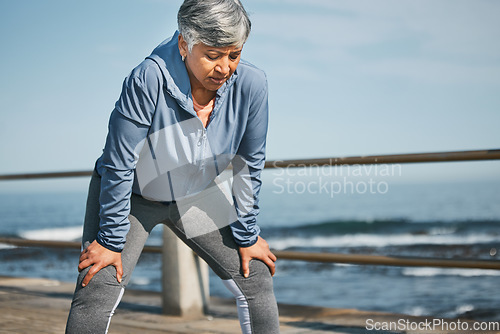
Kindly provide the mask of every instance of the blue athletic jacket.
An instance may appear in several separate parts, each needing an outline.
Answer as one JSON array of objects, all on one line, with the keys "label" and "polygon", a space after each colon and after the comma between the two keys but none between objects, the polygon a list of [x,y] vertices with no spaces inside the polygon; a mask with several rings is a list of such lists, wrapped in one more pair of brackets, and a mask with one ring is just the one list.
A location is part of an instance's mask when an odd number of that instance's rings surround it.
[{"label": "blue athletic jacket", "polygon": [[[254,245],[261,230],[256,223],[256,217],[259,211],[258,196],[261,185],[260,173],[264,166],[266,137],[268,121],[268,86],[264,72],[242,60],[233,74],[217,92],[214,108],[206,129],[194,111],[188,74],[179,54],[178,43],[178,31],[173,36],[162,43],[140,64],[124,80],[121,94],[110,117],[108,133],[103,153],[96,163],[96,171],[101,177],[100,210],[100,230],[96,240],[103,246],[114,251],[121,251],[129,228],[130,198],[132,192],[149,199],[164,202],[173,202],[197,192],[208,186],[228,165],[232,164],[235,177],[232,196],[234,200],[237,220],[230,224],[236,243],[243,247]],[[234,187],[238,180],[241,186]]]}]

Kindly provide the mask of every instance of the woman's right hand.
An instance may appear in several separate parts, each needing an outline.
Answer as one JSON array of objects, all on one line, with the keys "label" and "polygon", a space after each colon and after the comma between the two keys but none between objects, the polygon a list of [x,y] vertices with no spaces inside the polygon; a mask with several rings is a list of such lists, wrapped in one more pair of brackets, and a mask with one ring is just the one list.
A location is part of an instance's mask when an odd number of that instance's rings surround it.
[{"label": "woman's right hand", "polygon": [[270,270],[271,276],[274,276],[276,268],[275,265],[277,258],[270,250],[268,243],[262,238],[258,235],[258,240],[254,245],[247,247],[239,247],[239,253],[240,253],[243,275],[246,279],[250,273],[249,264],[252,259],[257,259],[262,261],[268,266]]},{"label": "woman's right hand", "polygon": [[123,272],[121,256],[121,253],[112,251],[100,245],[97,241],[93,241],[87,248],[82,251],[80,256],[78,270],[80,272],[86,268],[92,266],[84,278],[82,284],[83,288],[87,285],[96,273],[107,266],[111,265],[116,268],[116,276],[119,283],[121,283]]}]

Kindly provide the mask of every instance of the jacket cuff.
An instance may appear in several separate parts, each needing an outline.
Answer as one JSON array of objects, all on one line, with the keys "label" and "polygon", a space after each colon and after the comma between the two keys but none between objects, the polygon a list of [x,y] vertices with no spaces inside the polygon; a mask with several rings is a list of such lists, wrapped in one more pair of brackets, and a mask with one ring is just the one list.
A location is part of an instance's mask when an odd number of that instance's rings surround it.
[{"label": "jacket cuff", "polygon": [[238,220],[230,225],[232,231],[233,237],[236,243],[240,247],[249,247],[253,245],[257,242],[260,233],[260,229],[258,225],[254,223],[252,224],[243,224]]},{"label": "jacket cuff", "polygon": [[103,239],[101,236],[102,235],[98,235],[96,239],[97,243],[104,247],[105,248],[114,252],[121,253],[123,250],[123,246],[121,247],[116,247],[112,245],[111,245],[104,240]]},{"label": "jacket cuff", "polygon": [[246,248],[254,245],[258,240],[258,235],[253,239],[255,240],[244,241],[246,242],[242,243],[238,240],[235,237],[235,241],[240,248]]}]

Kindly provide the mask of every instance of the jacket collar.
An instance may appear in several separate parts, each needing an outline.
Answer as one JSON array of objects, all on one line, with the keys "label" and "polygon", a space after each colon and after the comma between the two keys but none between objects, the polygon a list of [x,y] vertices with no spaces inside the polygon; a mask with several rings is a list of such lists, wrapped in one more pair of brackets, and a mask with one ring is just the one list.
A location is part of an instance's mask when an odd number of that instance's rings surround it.
[{"label": "jacket collar", "polygon": [[[184,63],[181,58],[178,47],[178,37],[179,33],[177,30],[174,35],[157,46],[152,53],[147,59],[151,59],[157,63],[165,80],[164,88],[172,97],[176,99],[181,107],[187,111],[195,115],[192,99],[190,82],[187,70]],[[229,88],[233,85],[237,77],[237,70],[232,75],[217,91],[217,99],[220,100],[227,93]]]}]

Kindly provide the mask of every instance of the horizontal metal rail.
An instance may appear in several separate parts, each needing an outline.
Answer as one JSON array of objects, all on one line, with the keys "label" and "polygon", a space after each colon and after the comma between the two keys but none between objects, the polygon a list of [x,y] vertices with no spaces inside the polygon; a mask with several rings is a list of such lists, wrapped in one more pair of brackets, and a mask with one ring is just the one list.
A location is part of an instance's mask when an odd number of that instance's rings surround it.
[{"label": "horizontal metal rail", "polygon": [[313,262],[340,263],[364,265],[404,266],[419,267],[433,267],[456,268],[481,269],[500,269],[500,261],[490,260],[480,260],[431,258],[417,257],[384,256],[378,255],[354,254],[322,253],[313,253],[293,251],[273,251],[277,257],[281,259],[306,261]]},{"label": "horizontal metal rail", "polygon": [[[4,244],[23,247],[34,247],[55,248],[76,249],[81,250],[81,243],[74,241],[63,241],[41,240],[36,240],[16,238],[10,238],[0,237],[0,244]],[[161,253],[161,246],[145,246],[143,251],[150,253]]]},{"label": "horizontal metal rail", "polygon": [[11,174],[4,175],[0,175],[0,180],[19,180],[36,179],[59,178],[76,177],[91,176],[93,171],[89,171],[81,171],[59,172],[33,173]]},{"label": "horizontal metal rail", "polygon": [[423,153],[384,155],[358,156],[329,158],[292,160],[274,161],[267,161],[265,167],[271,168],[311,167],[326,166],[360,165],[371,164],[418,163],[441,162],[476,161],[483,160],[500,160],[500,149],[492,149],[490,150],[460,151],[445,152]]},{"label": "horizontal metal rail", "polygon": [[[443,152],[384,155],[341,157],[311,159],[287,160],[281,160],[267,161],[264,168],[283,168],[304,167],[333,166],[375,164],[414,163],[447,162],[470,161],[495,160],[500,160],[500,149],[492,149],[488,150],[462,151]],[[75,177],[90,176],[92,171],[88,170],[84,171],[56,172],[14,174],[0,175],[0,180],[16,180],[35,179]]]},{"label": "horizontal metal rail", "polygon": [[[447,259],[433,258],[406,257],[384,256],[377,255],[355,254],[321,253],[315,253],[292,251],[283,251],[273,250],[273,252],[279,259],[286,260],[294,260],[311,262],[334,263],[340,263],[362,265],[376,265],[393,266],[432,267],[455,268],[478,269],[491,269],[500,270],[500,261],[490,260]],[[0,238],[0,244],[7,244],[24,247],[40,247],[81,249],[81,243],[77,242],[30,240],[15,238]],[[143,252],[152,253],[161,253],[161,246],[146,246]]]},{"label": "horizontal metal rail", "polygon": [[[267,161],[264,168],[287,168],[302,167],[335,166],[370,164],[417,163],[440,162],[475,161],[488,160],[500,160],[500,149],[492,149],[488,150],[461,151],[426,153],[342,157],[314,159],[286,160]],[[500,269],[500,261],[426,258],[382,256],[376,255],[321,253],[312,253],[285,251],[274,251],[277,257],[281,259],[317,262],[396,266],[417,266],[485,269]],[[43,247],[80,249],[81,244],[77,242],[44,241],[13,238],[0,238],[0,243],[26,247]],[[0,180],[17,180],[90,176],[93,171],[74,171],[70,172],[33,173],[0,175]],[[146,246],[143,251],[153,253],[161,253],[161,246]]]}]

